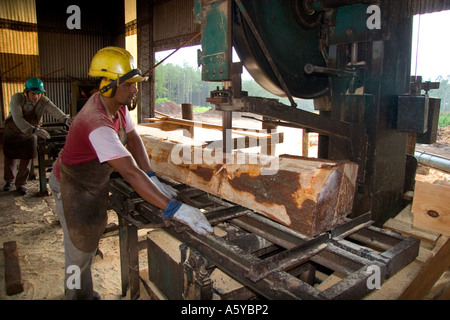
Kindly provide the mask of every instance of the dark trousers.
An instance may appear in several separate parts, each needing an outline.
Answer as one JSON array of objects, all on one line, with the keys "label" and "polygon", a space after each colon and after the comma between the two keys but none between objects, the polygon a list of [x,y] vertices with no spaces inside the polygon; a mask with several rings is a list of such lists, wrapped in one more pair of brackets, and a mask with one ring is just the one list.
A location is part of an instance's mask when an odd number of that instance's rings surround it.
[{"label": "dark trousers", "polygon": [[[5,157],[4,160],[4,180],[7,182],[14,182],[16,187],[25,186],[27,182],[28,177],[30,173],[30,164],[32,159],[12,159]],[[19,164],[17,172],[17,176],[15,174],[18,162]]]}]

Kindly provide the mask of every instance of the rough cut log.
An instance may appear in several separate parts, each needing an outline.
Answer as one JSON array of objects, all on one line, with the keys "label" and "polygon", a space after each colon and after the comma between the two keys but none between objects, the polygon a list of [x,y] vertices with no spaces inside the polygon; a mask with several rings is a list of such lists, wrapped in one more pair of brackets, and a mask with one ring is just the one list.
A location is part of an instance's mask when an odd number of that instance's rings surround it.
[{"label": "rough cut log", "polygon": [[338,162],[293,156],[282,156],[278,157],[259,155],[251,155],[240,152],[224,158],[219,148],[213,149],[205,143],[150,127],[139,125],[137,129],[143,141],[150,159],[152,168],[155,172],[248,208],[262,214],[295,230],[313,236],[330,229],[341,221],[351,212],[354,198],[358,165],[347,161]]}]

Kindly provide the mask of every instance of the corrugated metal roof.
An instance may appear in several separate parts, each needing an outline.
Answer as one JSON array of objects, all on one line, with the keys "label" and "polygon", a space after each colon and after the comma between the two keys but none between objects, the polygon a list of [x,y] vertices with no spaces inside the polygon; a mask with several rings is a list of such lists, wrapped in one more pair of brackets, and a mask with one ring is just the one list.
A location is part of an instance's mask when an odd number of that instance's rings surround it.
[{"label": "corrugated metal roof", "polygon": [[0,19],[4,19],[23,22],[37,24],[36,13],[35,0],[0,0]]},{"label": "corrugated metal roof", "polygon": [[9,114],[9,102],[12,95],[23,90],[25,79],[32,76],[37,76],[39,72],[39,65],[38,46],[36,9],[34,0],[0,0],[0,74],[2,78],[2,84],[3,108],[0,112],[0,122]]},{"label": "corrugated metal roof", "polygon": [[450,10],[450,0],[396,0],[399,1],[404,1],[401,3],[402,7],[402,17],[411,17],[418,14],[423,14],[443,11],[446,10]]},{"label": "corrugated metal roof", "polygon": [[194,22],[193,14],[194,0],[178,0],[165,2],[154,7],[153,16],[153,39],[155,51],[161,51],[175,48],[180,44],[189,39],[192,35],[200,31],[200,26]]},{"label": "corrugated metal roof", "polygon": [[414,14],[420,14],[436,12],[447,10],[450,10],[450,0],[408,0],[410,9],[413,13]]}]

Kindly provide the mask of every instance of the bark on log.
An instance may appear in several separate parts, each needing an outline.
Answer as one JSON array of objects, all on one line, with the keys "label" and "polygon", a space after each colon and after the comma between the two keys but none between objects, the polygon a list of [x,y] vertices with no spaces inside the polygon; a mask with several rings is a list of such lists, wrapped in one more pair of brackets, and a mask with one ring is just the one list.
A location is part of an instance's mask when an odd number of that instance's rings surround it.
[{"label": "bark on log", "polygon": [[294,230],[313,236],[329,230],[344,219],[352,210],[356,185],[357,171],[357,164],[346,161],[333,161],[293,156],[282,156],[278,157],[259,155],[250,155],[240,152],[224,159],[219,148],[212,150],[206,147],[206,143],[166,132],[157,129],[138,125],[137,130],[143,141],[150,159],[152,168],[155,172],[248,208],[264,215],[289,227]]}]

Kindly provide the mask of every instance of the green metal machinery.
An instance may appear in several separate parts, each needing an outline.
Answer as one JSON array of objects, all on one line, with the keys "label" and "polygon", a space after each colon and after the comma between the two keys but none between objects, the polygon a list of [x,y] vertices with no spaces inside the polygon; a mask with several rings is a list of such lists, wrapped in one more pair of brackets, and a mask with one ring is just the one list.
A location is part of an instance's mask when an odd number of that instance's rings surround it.
[{"label": "green metal machinery", "polygon": [[[336,160],[349,160],[359,164],[358,185],[352,216],[355,217],[370,211],[376,223],[382,223],[401,209],[404,192],[412,188],[409,182],[415,171],[414,152],[406,141],[429,131],[428,114],[431,110],[428,95],[410,91],[411,44],[413,15],[408,8],[408,1],[366,0],[196,0],[194,8],[195,21],[201,24],[202,40],[202,51],[199,56],[203,80],[218,82],[218,87],[207,100],[223,111],[224,132],[231,127],[231,112],[236,111],[250,112],[261,115],[273,124],[301,127],[319,133],[319,158]],[[275,100],[249,97],[241,89],[242,64],[263,88],[280,97],[287,97],[291,105],[284,105]],[[317,113],[306,112],[297,108],[294,98],[313,99]],[[232,46],[237,50],[241,63],[232,63]]]}]

